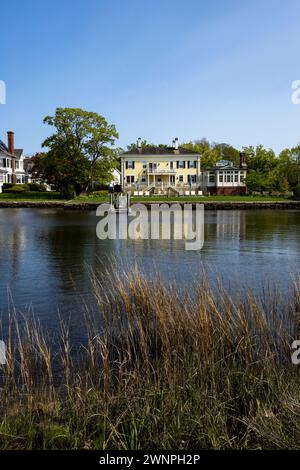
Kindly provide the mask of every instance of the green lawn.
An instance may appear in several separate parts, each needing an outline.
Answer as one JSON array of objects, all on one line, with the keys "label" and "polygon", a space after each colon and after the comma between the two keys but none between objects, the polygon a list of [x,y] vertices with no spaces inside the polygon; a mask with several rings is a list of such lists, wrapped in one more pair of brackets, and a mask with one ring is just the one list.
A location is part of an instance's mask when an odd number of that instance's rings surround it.
[{"label": "green lawn", "polygon": [[[212,196],[208,197],[194,196],[172,196],[170,197],[161,195],[163,196],[139,197],[131,197],[132,203],[137,202],[204,202],[263,202],[275,201],[283,202],[291,200],[283,197],[269,196]],[[103,202],[107,202],[109,197],[104,195],[102,196],[79,196],[72,201],[75,202],[92,203]]]},{"label": "green lawn", "polygon": [[91,195],[83,196],[79,196],[69,202],[84,203],[102,203],[109,202],[109,199],[108,194],[104,194],[99,196],[100,195],[95,196]]},{"label": "green lawn", "polygon": [[175,196],[170,197],[164,196],[154,196],[152,197],[131,197],[132,202],[143,202],[167,201],[171,201],[196,202],[257,202],[282,201],[286,201],[291,200],[283,197],[267,196],[212,196],[208,197],[194,196]]},{"label": "green lawn", "polygon": [[[150,197],[132,197],[131,199],[132,203],[139,202],[216,202],[280,202],[289,201],[290,199],[282,197],[268,196],[212,196],[208,197],[192,196],[173,196],[169,197],[165,196],[152,196]],[[20,193],[0,193],[0,201],[37,201],[41,202],[46,201],[63,201],[71,203],[102,203],[110,201],[107,194],[92,196],[94,195],[84,196],[79,196],[74,199],[68,201],[63,199],[59,192],[24,192]]]},{"label": "green lawn", "polygon": [[57,200],[61,201],[63,200],[59,192],[33,192],[27,191],[29,192],[11,193],[1,193],[0,196],[0,200],[9,201],[48,201]]}]

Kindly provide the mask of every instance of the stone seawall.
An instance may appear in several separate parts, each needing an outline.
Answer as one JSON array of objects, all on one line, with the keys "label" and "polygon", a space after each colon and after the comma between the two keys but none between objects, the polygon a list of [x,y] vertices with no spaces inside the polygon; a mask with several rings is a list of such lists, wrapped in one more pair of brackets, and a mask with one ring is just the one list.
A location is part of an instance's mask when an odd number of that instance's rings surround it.
[{"label": "stone seawall", "polygon": [[8,201],[2,200],[4,201],[0,201],[0,208],[65,208],[65,207],[67,203],[66,203],[62,201]]},{"label": "stone seawall", "polygon": [[[300,210],[300,201],[268,201],[264,202],[262,201],[258,202],[250,201],[237,202],[229,201],[206,201],[202,203],[207,210],[233,210],[266,209],[280,209],[284,210],[289,209]],[[66,210],[96,210],[99,205],[103,203],[100,202],[96,203],[78,203],[74,202],[52,201],[0,201],[0,208],[38,208],[42,209],[53,208],[60,208]],[[152,204],[172,204],[176,203],[182,205],[186,203],[184,201],[169,200],[171,201],[162,201],[144,202],[143,204],[149,208],[150,208]],[[200,200],[196,202],[187,201],[187,203],[192,204],[194,207],[202,201]]]}]

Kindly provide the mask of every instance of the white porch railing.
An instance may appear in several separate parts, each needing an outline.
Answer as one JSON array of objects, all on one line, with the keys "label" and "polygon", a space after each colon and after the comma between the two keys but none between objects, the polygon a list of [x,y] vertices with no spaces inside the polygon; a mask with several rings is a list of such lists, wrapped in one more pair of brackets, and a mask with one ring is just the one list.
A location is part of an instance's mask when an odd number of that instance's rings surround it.
[{"label": "white porch railing", "polygon": [[176,170],[174,169],[166,169],[152,168],[148,168],[147,171],[147,173],[152,174],[162,175],[169,174],[176,174]]}]

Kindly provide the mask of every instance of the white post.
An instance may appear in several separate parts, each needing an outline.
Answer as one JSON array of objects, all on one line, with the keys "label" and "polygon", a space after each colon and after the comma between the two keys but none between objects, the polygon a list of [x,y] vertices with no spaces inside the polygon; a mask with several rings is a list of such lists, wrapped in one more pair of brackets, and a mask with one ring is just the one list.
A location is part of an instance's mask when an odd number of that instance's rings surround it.
[{"label": "white post", "polygon": [[124,159],[125,158],[121,157],[121,189],[124,193],[124,185],[125,187],[124,180],[124,171],[123,167],[124,163]]}]

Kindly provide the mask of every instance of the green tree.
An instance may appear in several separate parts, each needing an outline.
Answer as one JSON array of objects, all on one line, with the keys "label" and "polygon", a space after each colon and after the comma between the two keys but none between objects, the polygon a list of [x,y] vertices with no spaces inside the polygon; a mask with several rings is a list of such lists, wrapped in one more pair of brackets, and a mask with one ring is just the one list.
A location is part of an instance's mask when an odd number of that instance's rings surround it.
[{"label": "green tree", "polygon": [[115,126],[108,124],[104,117],[96,113],[87,111],[77,108],[57,108],[54,116],[46,116],[43,122],[55,128],[55,132],[43,142],[43,146],[49,149],[47,153],[40,159],[40,174],[64,193],[69,193],[74,190],[77,194],[86,191],[91,188],[94,180],[102,178],[104,180],[110,178],[110,172],[116,157],[116,151],[112,148],[118,136]]},{"label": "green tree", "polygon": [[300,184],[298,185],[294,188],[294,197],[298,200],[300,200]]},{"label": "green tree", "polygon": [[279,182],[278,188],[281,193],[287,193],[289,190],[290,189],[288,179],[284,177],[280,179]]},{"label": "green tree", "polygon": [[248,169],[257,171],[262,172],[266,175],[268,173],[276,168],[278,161],[274,152],[272,149],[265,149],[262,144],[255,147],[252,146],[248,147],[243,147],[243,151],[247,154],[247,161]]},{"label": "green tree", "polygon": [[297,184],[298,185],[300,185],[300,145],[297,146],[291,149],[291,152],[294,170],[294,174],[296,174]]},{"label": "green tree", "polygon": [[278,162],[279,160],[272,149],[266,149],[261,145],[255,146],[243,147],[243,151],[246,153],[247,159],[247,165],[248,169],[246,183],[249,191],[267,191],[278,190]]},{"label": "green tree", "polygon": [[292,153],[290,149],[284,149],[279,155],[278,159],[277,172],[278,185],[281,186],[283,180],[288,182],[289,189],[297,185],[297,173],[295,170],[295,164],[293,158]]},{"label": "green tree", "polygon": [[280,182],[284,179],[288,180],[289,190],[295,190],[296,186],[300,184],[300,145],[290,149],[285,149],[279,154],[277,172],[278,170],[278,179]]},{"label": "green tree", "polygon": [[253,170],[247,174],[246,182],[248,191],[253,192],[261,192],[264,188],[265,179],[263,175],[259,172],[255,170]]},{"label": "green tree", "polygon": [[239,151],[232,146],[228,144],[224,143],[211,143],[205,138],[200,140],[196,140],[193,142],[189,142],[182,144],[183,147],[201,155],[201,169],[207,169],[213,167],[220,160],[229,160],[235,164],[239,164]]},{"label": "green tree", "polygon": [[218,143],[213,145],[213,149],[217,151],[219,155],[219,160],[227,160],[233,162],[234,165],[239,165],[240,163],[240,153],[237,149],[232,146],[228,144],[224,143],[218,144]]}]

